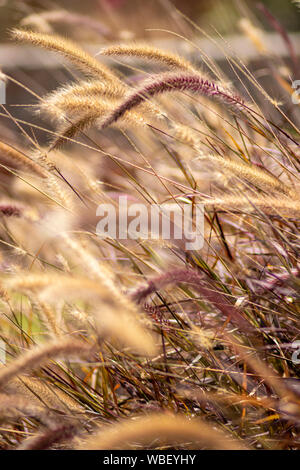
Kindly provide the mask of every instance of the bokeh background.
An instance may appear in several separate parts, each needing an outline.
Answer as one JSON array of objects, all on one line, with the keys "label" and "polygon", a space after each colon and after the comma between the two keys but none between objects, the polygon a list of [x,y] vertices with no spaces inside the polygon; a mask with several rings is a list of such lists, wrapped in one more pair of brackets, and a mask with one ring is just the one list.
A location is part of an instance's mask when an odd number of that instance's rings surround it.
[{"label": "bokeh background", "polygon": [[[140,37],[144,35],[146,28],[163,28],[170,27],[176,20],[171,12],[170,2],[204,28],[213,24],[221,34],[227,34],[236,30],[237,19],[244,10],[249,8],[254,11],[258,2],[254,0],[212,0],[208,1],[204,0],[162,0],[83,0],[0,0],[0,37],[2,41],[8,40],[7,28],[12,27],[20,23],[25,16],[47,10],[67,9],[73,12],[88,14],[102,22],[116,34],[116,28],[120,28]],[[299,17],[296,13],[297,6],[291,0],[263,0],[262,3],[268,7],[274,15],[278,17],[285,27],[291,31],[300,30]],[[260,13],[259,18],[266,29],[271,28]],[[83,32],[79,27],[75,34],[82,36]]]}]

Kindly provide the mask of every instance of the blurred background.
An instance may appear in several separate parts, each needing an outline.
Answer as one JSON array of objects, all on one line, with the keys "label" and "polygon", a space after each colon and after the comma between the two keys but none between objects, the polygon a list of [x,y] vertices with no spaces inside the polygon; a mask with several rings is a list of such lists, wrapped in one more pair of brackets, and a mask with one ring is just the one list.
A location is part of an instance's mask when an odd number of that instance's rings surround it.
[{"label": "blurred background", "polygon": [[[0,0],[0,37],[2,41],[8,40],[7,29],[19,24],[26,16],[40,13],[44,11],[66,9],[72,13],[88,14],[94,19],[99,20],[114,36],[128,31],[135,36],[145,36],[145,28],[165,28],[174,26],[176,20],[172,6],[172,4],[202,27],[213,25],[220,33],[225,34],[235,31],[238,17],[248,8],[255,12],[258,1],[252,0],[213,0],[209,1],[199,0],[100,0]],[[262,1],[283,24],[288,30],[293,31],[299,30],[299,17],[296,13],[297,7],[295,3],[290,0],[264,0]],[[88,36],[92,39],[93,35],[78,27],[75,34]],[[259,18],[265,28],[270,30],[270,25],[260,13]],[[116,28],[121,28],[117,32]]]}]

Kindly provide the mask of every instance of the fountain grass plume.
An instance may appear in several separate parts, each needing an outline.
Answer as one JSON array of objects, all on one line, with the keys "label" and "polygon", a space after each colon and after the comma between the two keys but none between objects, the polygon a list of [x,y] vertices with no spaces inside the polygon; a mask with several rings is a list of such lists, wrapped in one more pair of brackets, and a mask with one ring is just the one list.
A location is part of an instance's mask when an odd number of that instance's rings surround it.
[{"label": "fountain grass plume", "polygon": [[116,122],[119,119],[128,111],[137,106],[144,101],[148,99],[164,93],[178,91],[182,92],[186,91],[217,99],[231,108],[236,111],[244,111],[248,108],[240,96],[232,94],[228,91],[221,89],[219,85],[205,79],[201,76],[195,73],[170,72],[153,76],[142,84],[141,87],[130,93],[124,101],[113,110],[103,122],[102,128],[105,128]]}]

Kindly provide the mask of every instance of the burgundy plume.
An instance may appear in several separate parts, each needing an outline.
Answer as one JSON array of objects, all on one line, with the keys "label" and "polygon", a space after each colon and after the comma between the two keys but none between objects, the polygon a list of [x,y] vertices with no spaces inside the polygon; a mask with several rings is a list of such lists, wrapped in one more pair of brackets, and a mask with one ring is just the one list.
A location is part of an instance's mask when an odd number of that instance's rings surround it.
[{"label": "burgundy plume", "polygon": [[175,91],[187,91],[218,99],[222,102],[238,111],[249,110],[240,96],[231,94],[230,92],[222,89],[216,84],[205,79],[194,73],[171,72],[157,75],[143,83],[141,87],[135,90],[118,106],[111,113],[103,122],[102,128],[105,128],[118,120],[127,112],[145,100],[158,94]]},{"label": "burgundy plume", "polygon": [[244,330],[249,331],[253,330],[253,328],[249,322],[244,318],[239,310],[233,305],[229,301],[226,297],[225,293],[217,289],[210,280],[206,280],[202,274],[190,269],[177,269],[165,273],[152,279],[146,285],[139,288],[132,294],[132,299],[140,304],[151,294],[171,284],[179,284],[183,283],[187,284],[191,284],[196,291],[213,305],[226,316],[229,321]]}]

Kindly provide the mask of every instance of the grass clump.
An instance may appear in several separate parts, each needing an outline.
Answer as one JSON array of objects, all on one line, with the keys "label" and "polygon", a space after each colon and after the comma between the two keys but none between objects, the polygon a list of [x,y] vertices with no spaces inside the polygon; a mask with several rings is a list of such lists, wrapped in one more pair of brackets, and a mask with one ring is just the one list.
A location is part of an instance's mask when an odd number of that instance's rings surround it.
[{"label": "grass clump", "polygon": [[[0,420],[6,424],[0,430],[0,449],[166,449],[297,449],[300,414],[299,368],[295,358],[299,335],[299,121],[299,107],[290,105],[294,88],[286,86],[286,70],[292,78],[298,58],[285,62],[269,53],[258,30],[246,17],[239,25],[270,65],[269,77],[282,99],[282,106],[261,84],[258,75],[237,56],[225,53],[233,75],[226,78],[219,65],[208,59],[205,72],[193,61],[148,42],[106,44],[96,59],[74,41],[53,33],[54,25],[61,22],[61,15],[43,16],[52,33],[14,29],[13,39],[49,50],[65,57],[77,70],[73,80],[69,81],[39,96],[34,89],[7,75],[6,79],[34,97],[33,107],[53,123],[39,124],[15,117],[9,107],[2,106],[1,119],[10,121],[13,131],[0,130],[0,182],[6,197],[0,204],[1,275],[0,280],[0,338],[6,353],[6,363],[0,367]],[[205,206],[204,245],[201,250],[186,250],[183,240],[142,236],[138,240],[115,236],[102,239],[97,236],[97,206],[108,203],[117,208],[121,196],[132,212],[140,202],[150,211],[151,205],[169,202],[192,207],[193,217],[197,203]],[[176,36],[180,44],[186,40],[197,51],[198,26],[176,11],[181,33]],[[130,58],[129,65],[107,65],[102,64],[103,57]],[[37,129],[49,135],[47,141],[35,137]],[[22,24],[39,23],[35,16]],[[80,14],[68,19],[80,23]],[[171,69],[161,72],[156,65]]]}]

